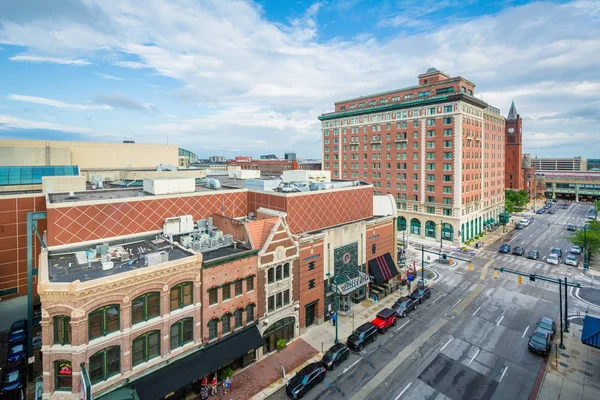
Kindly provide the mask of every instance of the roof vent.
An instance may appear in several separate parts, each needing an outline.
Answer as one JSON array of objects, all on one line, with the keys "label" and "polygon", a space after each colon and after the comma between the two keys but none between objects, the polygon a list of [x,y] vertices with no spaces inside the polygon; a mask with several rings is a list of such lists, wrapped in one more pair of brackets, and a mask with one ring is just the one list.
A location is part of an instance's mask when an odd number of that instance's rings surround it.
[{"label": "roof vent", "polygon": [[438,72],[438,69],[433,67],[431,67],[425,72],[427,73]]}]

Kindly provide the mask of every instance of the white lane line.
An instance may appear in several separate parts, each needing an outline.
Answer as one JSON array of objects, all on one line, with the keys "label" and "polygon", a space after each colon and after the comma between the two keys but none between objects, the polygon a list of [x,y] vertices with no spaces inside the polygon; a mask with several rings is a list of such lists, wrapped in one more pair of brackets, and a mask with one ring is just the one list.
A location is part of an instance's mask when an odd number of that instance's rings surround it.
[{"label": "white lane line", "polygon": [[473,314],[474,317],[475,315],[481,308],[481,305]]},{"label": "white lane line", "polygon": [[454,338],[450,338],[446,344],[440,349],[440,352],[442,352],[448,345],[453,339]]},{"label": "white lane line", "polygon": [[451,308],[455,308],[462,300],[463,299],[459,299]]},{"label": "white lane line", "polygon": [[522,337],[523,339],[526,334],[529,328],[529,326],[527,326],[523,333]]},{"label": "white lane line", "polygon": [[507,366],[506,366],[502,373],[501,378],[500,376],[499,382],[501,382],[508,368]]},{"label": "white lane line", "polygon": [[435,300],[434,300],[432,304],[434,304],[443,297],[445,296],[441,295]]},{"label": "white lane line", "polygon": [[480,349],[477,349],[477,351],[471,359],[468,365],[470,366],[471,364],[479,353],[480,351]]},{"label": "white lane line", "polygon": [[497,323],[496,326],[500,326],[499,325],[503,319],[504,318],[504,314]]},{"label": "white lane line", "polygon": [[409,389],[412,384],[412,382],[410,382],[394,400],[397,400]]},{"label": "white lane line", "polygon": [[342,371],[342,373],[346,373],[348,371],[352,368],[358,363],[362,360],[362,357],[360,358],[351,365]]},{"label": "white lane line", "polygon": [[404,324],[395,330],[396,332],[400,330],[410,322],[411,321],[406,321]]}]

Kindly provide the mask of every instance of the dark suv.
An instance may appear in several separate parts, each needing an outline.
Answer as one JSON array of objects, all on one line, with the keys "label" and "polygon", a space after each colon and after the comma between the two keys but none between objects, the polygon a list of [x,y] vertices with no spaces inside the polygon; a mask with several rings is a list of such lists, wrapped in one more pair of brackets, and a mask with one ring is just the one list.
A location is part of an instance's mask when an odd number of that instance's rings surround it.
[{"label": "dark suv", "polygon": [[376,326],[379,332],[383,333],[391,326],[396,326],[396,320],[397,316],[394,310],[388,308],[384,308],[378,313],[376,317],[371,323]]},{"label": "dark suv", "polygon": [[350,353],[348,347],[342,343],[338,343],[329,348],[322,358],[322,362],[326,368],[332,370],[343,361],[347,360]]},{"label": "dark suv", "polygon": [[377,329],[372,323],[368,322],[358,327],[348,338],[347,343],[348,347],[356,351],[362,351],[365,345],[376,340],[377,336]]},{"label": "dark suv", "polygon": [[524,255],[525,251],[521,246],[518,246],[514,248],[512,252],[513,255],[522,256]]},{"label": "dark suv", "polygon": [[301,369],[296,375],[287,382],[286,389],[287,394],[294,399],[298,399],[302,397],[313,387],[324,380],[326,372],[326,367],[320,362],[314,362]]},{"label": "dark suv", "polygon": [[511,251],[511,246],[508,244],[504,244],[502,245],[501,245],[498,251],[499,251],[499,253],[509,254]]},{"label": "dark suv", "polygon": [[410,297],[402,297],[397,300],[391,308],[395,311],[397,316],[401,317],[405,317],[411,311],[415,310],[417,307],[418,300]]},{"label": "dark suv", "polygon": [[431,297],[431,290],[429,287],[420,285],[411,295],[408,296],[411,298],[417,300],[420,305],[425,299],[427,299]]}]

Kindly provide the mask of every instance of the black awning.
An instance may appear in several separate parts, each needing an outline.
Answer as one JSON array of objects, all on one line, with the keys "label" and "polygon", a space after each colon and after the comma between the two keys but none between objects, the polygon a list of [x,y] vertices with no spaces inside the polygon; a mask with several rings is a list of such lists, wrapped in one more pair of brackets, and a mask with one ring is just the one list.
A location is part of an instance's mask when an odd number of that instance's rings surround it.
[{"label": "black awning", "polygon": [[186,357],[169,364],[154,372],[135,381],[132,385],[136,390],[140,400],[152,400],[161,399],[173,392],[186,387],[199,378],[215,371],[219,368],[239,357],[243,356],[250,351],[263,346],[264,341],[256,325],[233,334],[209,347],[198,351]]},{"label": "black awning", "polygon": [[368,264],[368,272],[374,279],[375,284],[379,285],[398,275],[398,271],[396,266],[389,252],[385,254],[369,261]]}]

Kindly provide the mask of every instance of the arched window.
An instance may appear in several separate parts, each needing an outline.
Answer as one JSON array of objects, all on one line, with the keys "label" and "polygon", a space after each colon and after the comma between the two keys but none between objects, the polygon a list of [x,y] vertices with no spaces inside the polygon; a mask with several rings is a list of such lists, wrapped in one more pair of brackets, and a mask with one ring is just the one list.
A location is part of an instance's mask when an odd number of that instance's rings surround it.
[{"label": "arched window", "polygon": [[118,305],[108,305],[95,310],[89,314],[88,320],[89,328],[89,340],[100,337],[105,336],[110,333],[115,332],[120,330],[120,309]]},{"label": "arched window", "polygon": [[170,295],[170,307],[171,311],[182,308],[193,303],[193,282],[183,282],[171,288]]},{"label": "arched window", "polygon": [[72,366],[71,361],[65,360],[58,360],[54,362],[55,382],[55,391],[72,391]]},{"label": "arched window", "polygon": [[143,363],[153,358],[160,356],[160,331],[156,330],[155,331],[151,331],[141,335],[134,339],[132,343],[132,365],[135,366]]},{"label": "arched window", "polygon": [[410,233],[413,234],[420,235],[421,224],[420,220],[414,218],[411,220]]},{"label": "arched window", "polygon": [[171,350],[180,347],[189,342],[193,341],[193,318],[185,318],[171,325],[170,332],[170,344]]},{"label": "arched window", "polygon": [[283,278],[288,278],[290,275],[290,265],[289,263],[285,263],[283,267]]},{"label": "arched window", "polygon": [[276,267],[275,280],[278,281],[282,280],[282,267],[283,266],[279,265]]},{"label": "arched window", "polygon": [[211,288],[208,290],[209,296],[209,305],[213,305],[218,303],[218,289],[216,288]]},{"label": "arched window", "polygon": [[425,235],[426,237],[435,238],[436,236],[436,223],[430,220],[426,222],[425,227]]},{"label": "arched window", "polygon": [[235,327],[236,329],[242,327],[243,325],[243,310],[241,309],[237,309],[234,313]]},{"label": "arched window", "polygon": [[142,295],[136,298],[132,302],[132,324],[136,324],[160,316],[160,292],[153,292]]},{"label": "arched window", "polygon": [[226,313],[222,316],[221,320],[222,336],[231,332],[231,315],[230,313]]},{"label": "arched window", "polygon": [[246,322],[247,324],[253,322],[254,320],[254,311],[255,305],[253,304],[249,304],[246,308]]},{"label": "arched window", "polygon": [[397,229],[400,231],[405,231],[406,229],[406,225],[407,225],[405,217],[398,217],[397,222]]},{"label": "arched window", "polygon": [[216,339],[218,335],[218,321],[215,317],[215,319],[211,319],[208,323],[209,339],[210,340]]},{"label": "arched window", "polygon": [[274,268],[270,268],[268,271],[268,283],[273,283],[275,281],[274,274]]},{"label": "arched window", "polygon": [[115,375],[120,374],[120,346],[112,346],[98,352],[91,356],[89,360],[89,372],[91,383],[94,384],[104,381]]},{"label": "arched window", "polygon": [[54,326],[54,344],[63,345],[71,343],[71,326],[70,324],[71,318],[67,316],[56,316],[53,318]]}]

